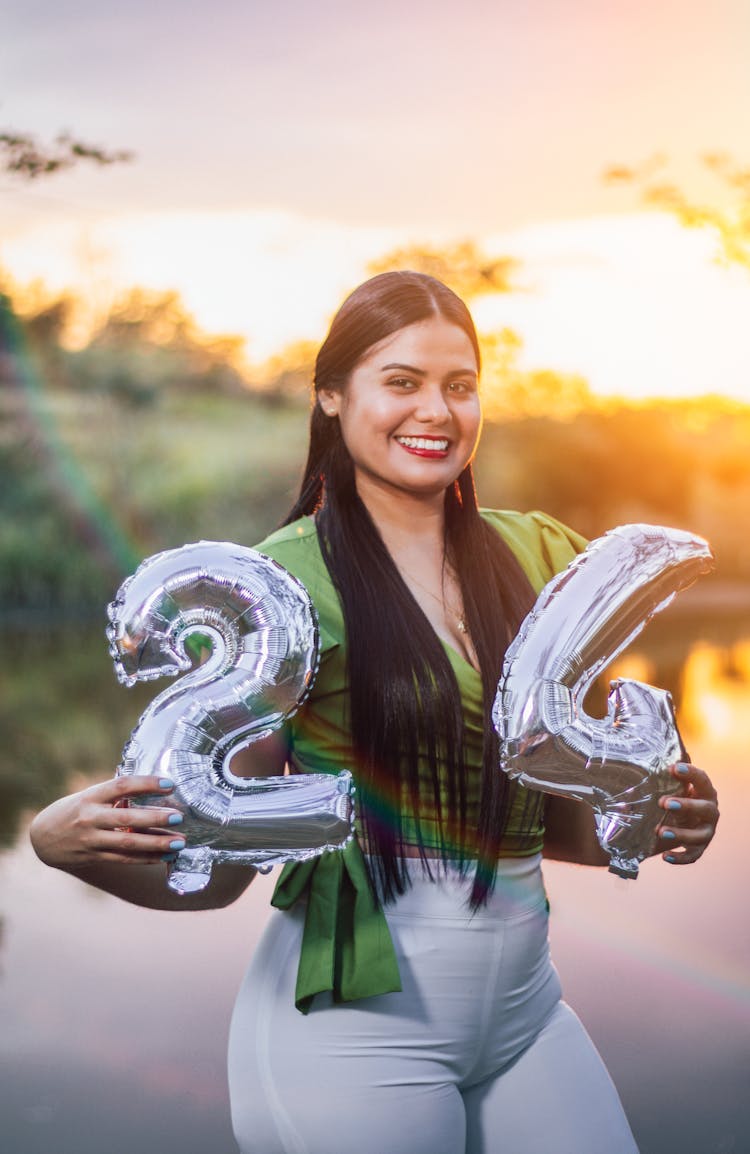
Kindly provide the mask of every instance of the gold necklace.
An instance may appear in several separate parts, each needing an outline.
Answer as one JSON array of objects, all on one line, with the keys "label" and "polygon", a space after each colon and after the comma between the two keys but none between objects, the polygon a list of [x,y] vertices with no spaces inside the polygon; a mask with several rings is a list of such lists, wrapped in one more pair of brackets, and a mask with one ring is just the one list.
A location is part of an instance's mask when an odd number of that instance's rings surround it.
[{"label": "gold necklace", "polygon": [[468,628],[463,611],[457,612],[446,599],[444,589],[444,580],[442,594],[440,597],[422,584],[413,574],[401,567],[398,568],[403,577],[407,577],[421,590],[433,599],[436,603],[440,605],[444,614],[449,614],[455,621],[457,630],[463,635],[468,634]]}]

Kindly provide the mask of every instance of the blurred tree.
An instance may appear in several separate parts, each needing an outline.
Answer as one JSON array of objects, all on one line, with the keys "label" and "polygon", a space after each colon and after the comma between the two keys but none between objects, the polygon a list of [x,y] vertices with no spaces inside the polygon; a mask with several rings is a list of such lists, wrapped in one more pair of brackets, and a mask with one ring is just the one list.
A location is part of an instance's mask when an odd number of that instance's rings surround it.
[{"label": "blurred tree", "polygon": [[750,269],[750,168],[744,168],[722,152],[710,152],[701,157],[703,164],[730,192],[734,203],[728,208],[698,204],[674,184],[661,178],[661,174],[667,163],[667,157],[658,155],[635,167],[614,164],[604,171],[604,180],[610,184],[631,184],[639,188],[644,203],[670,212],[687,228],[712,228],[719,242],[721,256],[727,263],[738,264]]},{"label": "blurred tree", "polygon": [[307,340],[299,340],[289,344],[279,353],[267,359],[258,372],[257,387],[272,404],[296,403],[299,399],[308,396],[313,382],[315,362],[319,343]]},{"label": "blurred tree", "polygon": [[529,417],[552,417],[558,420],[568,420],[580,412],[595,407],[595,400],[585,379],[577,375],[561,373],[551,370],[524,370],[519,367],[518,360],[523,348],[522,338],[513,329],[503,328],[497,332],[479,334],[482,357],[482,391],[486,418],[491,421],[517,420]]},{"label": "blurred tree", "polygon": [[99,147],[85,144],[66,133],[59,134],[52,145],[42,145],[30,134],[7,131],[0,134],[0,171],[31,181],[70,169],[82,161],[87,161],[101,167],[133,160],[134,153],[125,150],[109,151]]},{"label": "blurred tree", "polygon": [[139,405],[155,400],[160,389],[173,386],[185,389],[231,393],[243,392],[246,386],[241,366],[244,342],[242,337],[207,335],[201,331],[176,292],[156,293],[134,288],[115,304],[92,335],[86,346],[70,355],[70,374],[80,386],[121,395],[122,401]]},{"label": "blurred tree", "polygon": [[[65,297],[38,311],[26,326],[0,283],[0,395],[4,435],[0,450],[2,458],[3,499],[0,511],[0,584],[8,597],[4,604],[38,606],[85,604],[92,596],[99,601],[103,590],[132,566],[132,555],[115,527],[94,516],[98,501],[87,480],[73,459],[62,456],[55,445],[48,414],[40,405],[41,383],[47,381],[39,373],[39,353],[51,377],[61,371],[60,336],[68,320],[70,303]],[[102,167],[132,159],[132,154],[124,151],[112,152],[85,144],[64,132],[49,146],[41,145],[29,134],[6,131],[0,134],[0,171],[29,182],[70,169],[83,161]]]},{"label": "blurred tree", "polygon": [[501,293],[513,291],[514,287],[513,278],[519,266],[519,261],[509,257],[490,258],[472,241],[465,241],[439,248],[419,245],[410,245],[392,250],[383,257],[370,263],[369,270],[374,274],[401,269],[408,269],[432,276],[444,282],[461,297],[471,298],[487,293]]}]

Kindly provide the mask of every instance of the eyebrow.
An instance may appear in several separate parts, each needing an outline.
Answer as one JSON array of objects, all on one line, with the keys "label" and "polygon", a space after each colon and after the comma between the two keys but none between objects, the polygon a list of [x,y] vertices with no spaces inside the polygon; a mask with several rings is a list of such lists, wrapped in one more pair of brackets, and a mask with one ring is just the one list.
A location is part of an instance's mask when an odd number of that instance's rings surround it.
[{"label": "eyebrow", "polygon": [[[402,363],[389,363],[381,367],[382,372],[394,370],[406,371],[418,376],[423,377],[427,376],[427,372],[414,366]],[[477,369],[467,368],[465,369],[456,369],[446,375],[451,376],[461,376],[466,375],[477,376]]]}]

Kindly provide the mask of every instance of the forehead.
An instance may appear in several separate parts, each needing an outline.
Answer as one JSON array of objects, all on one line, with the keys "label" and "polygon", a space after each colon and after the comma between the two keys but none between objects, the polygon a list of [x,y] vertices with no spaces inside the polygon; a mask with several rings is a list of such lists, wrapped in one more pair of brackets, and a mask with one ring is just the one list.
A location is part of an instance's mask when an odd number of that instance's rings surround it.
[{"label": "forehead", "polygon": [[459,326],[441,317],[432,318],[403,327],[370,347],[354,368],[375,367],[391,362],[424,369],[437,366],[444,371],[477,371],[476,357],[472,343],[467,333]]}]

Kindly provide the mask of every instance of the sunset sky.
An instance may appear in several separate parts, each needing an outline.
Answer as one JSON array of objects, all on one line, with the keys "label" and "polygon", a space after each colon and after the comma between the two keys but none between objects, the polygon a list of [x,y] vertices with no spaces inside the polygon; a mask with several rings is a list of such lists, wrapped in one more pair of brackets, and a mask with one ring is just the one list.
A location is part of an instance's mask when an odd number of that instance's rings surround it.
[{"label": "sunset sky", "polygon": [[718,267],[711,234],[687,233],[668,217],[643,212],[636,189],[607,187],[601,175],[610,163],[637,164],[658,153],[670,158],[664,173],[697,199],[721,203],[723,189],[701,168],[701,153],[721,150],[748,164],[750,8],[745,0],[470,0],[461,8],[444,0],[379,3],[223,0],[210,4],[180,0],[112,6],[92,1],[6,0],[0,20],[0,130],[31,131],[47,141],[63,128],[88,142],[134,150],[135,162],[103,171],[81,169],[31,186],[0,178],[0,264],[21,282],[40,277],[56,290],[69,284],[102,300],[132,283],[178,289],[204,329],[243,333],[251,359],[260,360],[293,338],[320,338],[337,301],[366,274],[366,262],[400,243],[474,239],[490,251],[520,258],[519,292],[474,307],[480,326],[512,325],[524,339],[523,364],[583,373],[597,391],[636,395],[717,392],[748,398],[750,370],[750,271]]}]

